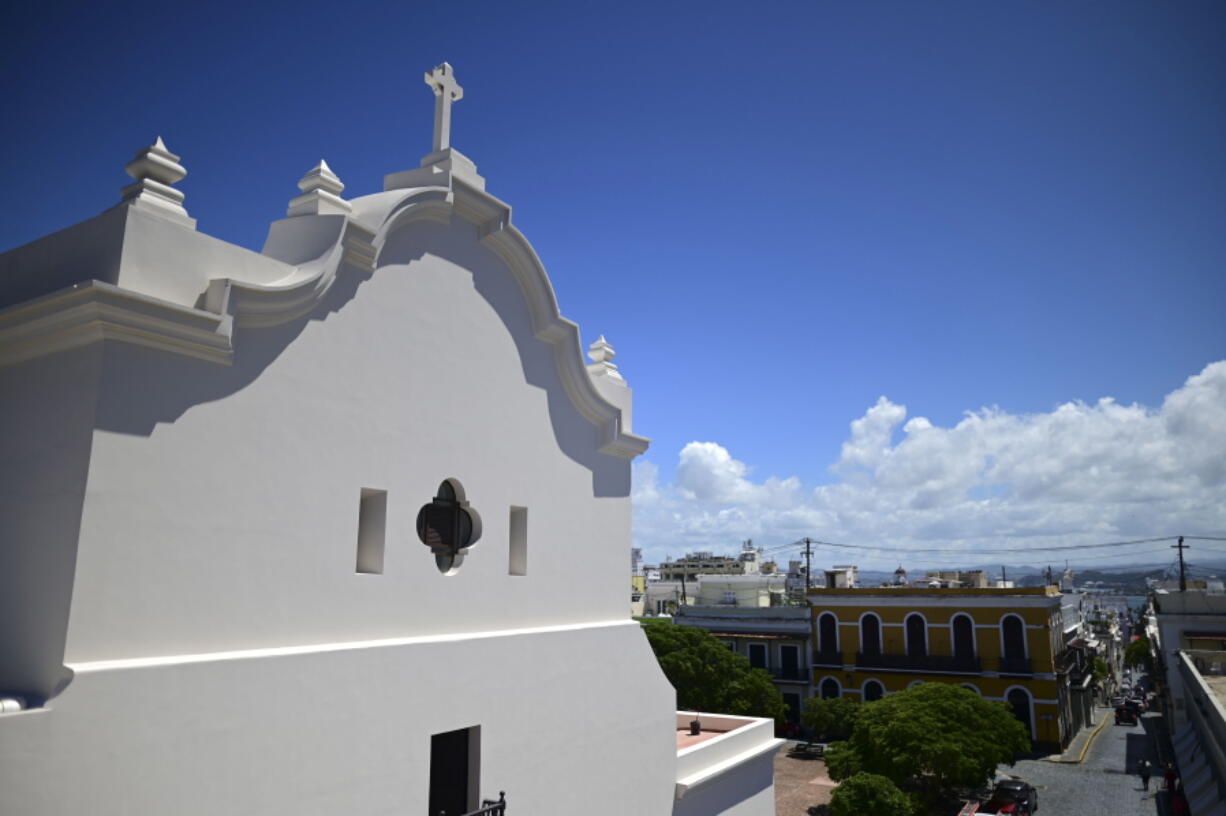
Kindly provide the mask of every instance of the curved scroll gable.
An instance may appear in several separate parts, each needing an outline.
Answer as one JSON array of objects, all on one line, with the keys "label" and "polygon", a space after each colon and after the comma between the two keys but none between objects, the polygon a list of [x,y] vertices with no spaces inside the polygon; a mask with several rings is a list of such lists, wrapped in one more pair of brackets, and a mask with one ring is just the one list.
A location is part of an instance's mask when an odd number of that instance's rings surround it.
[{"label": "curved scroll gable", "polygon": [[375,233],[350,218],[336,220],[336,236],[324,254],[297,267],[291,275],[276,284],[256,284],[229,278],[212,279],[204,296],[204,307],[211,312],[231,315],[239,327],[269,327],[286,323],[311,311],[322,301],[341,270],[347,267],[367,275],[373,272],[376,253],[374,245]]},{"label": "curved scroll gable", "polygon": [[494,197],[452,177],[452,187],[419,188],[409,193],[390,209],[384,220],[376,243],[381,246],[391,234],[416,221],[425,220],[448,223],[453,215],[475,225],[480,242],[500,259],[511,272],[526,303],[534,337],[552,346],[554,363],[568,398],[582,417],[595,428],[600,453],[630,460],[648,450],[649,439],[622,430],[621,409],[609,402],[596,390],[584,364],[578,324],[561,315],[554,290],[542,263],[530,243],[511,222],[511,207]]}]

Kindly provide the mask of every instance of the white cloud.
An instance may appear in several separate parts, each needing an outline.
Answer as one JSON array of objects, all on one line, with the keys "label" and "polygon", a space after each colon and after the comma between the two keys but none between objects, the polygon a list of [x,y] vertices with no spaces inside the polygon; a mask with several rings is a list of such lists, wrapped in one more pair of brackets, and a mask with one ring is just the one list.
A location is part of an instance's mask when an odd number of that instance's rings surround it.
[{"label": "white cloud", "polygon": [[840,481],[807,489],[795,478],[753,480],[752,469],[716,442],[691,442],[681,450],[673,484],[660,484],[658,468],[648,460],[636,464],[634,489],[635,537],[651,559],[690,548],[729,549],[750,536],[765,544],[783,544],[805,535],[831,541],[869,545],[966,548],[1086,543],[1189,532],[1219,534],[1226,529],[1226,361],[1213,363],[1166,397],[1160,409],[1120,404],[1108,397],[1091,404],[1070,401],[1047,413],[1016,415],[997,407],[968,411],[956,425],[943,429],[921,416],[907,419],[907,408],[883,396],[850,426],[849,436],[831,470]]}]

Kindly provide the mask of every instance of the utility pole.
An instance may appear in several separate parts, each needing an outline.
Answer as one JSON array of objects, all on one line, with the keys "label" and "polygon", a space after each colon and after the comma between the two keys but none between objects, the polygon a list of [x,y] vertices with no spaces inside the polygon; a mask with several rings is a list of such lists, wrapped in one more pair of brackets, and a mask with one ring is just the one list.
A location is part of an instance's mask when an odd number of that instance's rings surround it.
[{"label": "utility pole", "polygon": [[681,574],[681,605],[684,606],[688,604],[686,592],[686,574],[684,566],[680,574]]},{"label": "utility pole", "polygon": [[812,540],[807,537],[803,539],[805,546],[804,552],[806,564],[805,570],[806,574],[805,577],[806,591],[812,587],[811,574],[811,568]]},{"label": "utility pole", "polygon": [[1003,589],[1007,583],[1006,573],[1006,569],[1003,564],[1001,567],[1001,585]]},{"label": "utility pole", "polygon": [[1046,579],[1047,579],[1046,583],[1049,585],[1053,585],[1052,570],[1049,564],[1046,569]]},{"label": "utility pole", "polygon": [[1180,575],[1180,592],[1186,592],[1186,578],[1184,556],[1183,551],[1191,545],[1184,545],[1184,536],[1178,536],[1178,543],[1175,545],[1171,545],[1171,548],[1176,548],[1178,551]]}]

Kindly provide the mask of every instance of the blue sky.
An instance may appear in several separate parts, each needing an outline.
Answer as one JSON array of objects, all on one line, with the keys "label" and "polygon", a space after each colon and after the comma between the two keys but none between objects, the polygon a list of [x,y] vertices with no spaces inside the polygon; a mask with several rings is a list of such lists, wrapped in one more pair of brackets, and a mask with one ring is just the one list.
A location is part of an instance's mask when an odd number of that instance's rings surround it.
[{"label": "blue sky", "polygon": [[[453,144],[473,159],[547,264],[563,309],[590,339],[606,334],[636,394],[636,429],[655,440],[637,472],[636,537],[650,555],[735,547],[743,537],[778,545],[803,535],[869,545],[945,542],[964,549],[1226,531],[1225,423],[1216,406],[1226,399],[1226,371],[1206,368],[1226,355],[1226,8],[1219,3],[263,3],[229,11],[205,4],[157,3],[27,4],[10,19],[0,146],[9,193],[0,241],[4,250],[93,215],[117,201],[124,161],[159,133],[188,168],[186,205],[204,232],[257,249],[306,170],[324,156],[355,196],[379,190],[383,174],[413,167],[430,148],[432,101],[421,73],[447,59],[466,90],[454,113]],[[1060,405],[1085,408],[1059,445]],[[994,421],[963,428],[967,413],[995,406]],[[1098,406],[1104,396],[1137,410],[1126,416]]]}]

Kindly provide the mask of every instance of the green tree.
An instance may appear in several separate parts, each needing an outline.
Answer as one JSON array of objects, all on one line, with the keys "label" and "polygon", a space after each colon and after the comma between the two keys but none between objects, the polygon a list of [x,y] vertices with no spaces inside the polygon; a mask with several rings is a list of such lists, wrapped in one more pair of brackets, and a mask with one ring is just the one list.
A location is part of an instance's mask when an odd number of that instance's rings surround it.
[{"label": "green tree", "polygon": [[836,781],[860,772],[884,775],[897,785],[918,787],[930,802],[950,793],[954,787],[975,787],[985,783],[1001,763],[1013,764],[1015,755],[1030,750],[1029,734],[1004,703],[985,700],[967,689],[944,683],[924,683],[863,706],[849,741],[828,751],[827,770]]},{"label": "green tree", "polygon": [[826,698],[814,698],[806,700],[801,718],[803,723],[828,740],[845,740],[850,737],[862,705],[859,701],[844,697]]},{"label": "green tree", "polygon": [[1152,656],[1147,636],[1140,636],[1126,647],[1124,654],[1124,664],[1131,668],[1141,667],[1147,672],[1152,672]]},{"label": "green tree", "polygon": [[1105,679],[1110,675],[1110,670],[1106,661],[1098,657],[1093,658],[1092,671],[1094,680],[1101,681]]},{"label": "green tree", "polygon": [[677,692],[677,705],[679,709],[775,718],[780,723],[786,719],[787,710],[781,694],[766,671],[751,667],[747,659],[729,650],[727,646],[704,630],[694,627],[676,625],[668,621],[652,620],[642,624],[649,642],[665,675]]},{"label": "green tree", "polygon": [[830,804],[830,816],[910,816],[912,808],[909,798],[889,779],[880,775],[868,773],[859,773],[844,781],[833,791]]}]

